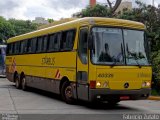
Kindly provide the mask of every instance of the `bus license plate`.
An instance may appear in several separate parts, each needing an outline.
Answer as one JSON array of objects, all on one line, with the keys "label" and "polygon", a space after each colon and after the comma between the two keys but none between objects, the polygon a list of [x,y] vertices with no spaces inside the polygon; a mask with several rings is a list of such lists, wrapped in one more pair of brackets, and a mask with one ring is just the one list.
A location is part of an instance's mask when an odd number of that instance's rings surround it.
[{"label": "bus license plate", "polygon": [[121,95],[120,100],[129,100],[131,98],[128,96],[122,96]]}]

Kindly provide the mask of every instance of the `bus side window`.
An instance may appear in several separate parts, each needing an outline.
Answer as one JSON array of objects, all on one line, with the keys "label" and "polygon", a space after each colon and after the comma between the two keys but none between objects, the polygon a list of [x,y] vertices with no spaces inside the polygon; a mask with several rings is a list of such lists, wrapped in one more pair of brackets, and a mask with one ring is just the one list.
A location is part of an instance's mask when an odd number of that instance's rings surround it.
[{"label": "bus side window", "polygon": [[27,53],[27,46],[28,40],[24,40],[24,53]]},{"label": "bus side window", "polygon": [[15,54],[19,54],[19,52],[20,42],[16,42],[15,45]]},{"label": "bus side window", "polygon": [[31,53],[32,52],[31,49],[31,39],[28,39],[27,46],[27,53]]},{"label": "bus side window", "polygon": [[46,36],[43,36],[42,51],[42,52],[46,52],[47,48],[48,38],[47,34]]},{"label": "bus side window", "polygon": [[20,49],[21,47],[20,52],[22,54],[26,53],[25,52],[25,41],[23,41],[25,40],[21,41],[21,46]]},{"label": "bus side window", "polygon": [[71,30],[67,32],[67,37],[66,35],[67,38],[66,39],[67,45],[66,45],[69,50],[72,50],[73,48],[75,37],[76,30],[75,32],[75,30]]},{"label": "bus side window", "polygon": [[78,54],[82,63],[85,64],[87,64],[87,45],[88,33],[88,29],[86,28],[82,29],[80,31],[79,45],[78,48]]},{"label": "bus side window", "polygon": [[8,44],[7,47],[7,54],[11,54],[11,44]]},{"label": "bus side window", "polygon": [[61,45],[60,47],[62,51],[68,50],[72,50],[73,49],[73,45],[74,43],[76,30],[68,30],[70,31],[66,31],[62,32],[62,36]]},{"label": "bus side window", "polygon": [[56,36],[56,34],[51,34],[49,37],[48,50],[49,52],[54,51],[54,40]]},{"label": "bus side window", "polygon": [[15,54],[15,43],[10,44],[12,45],[12,47],[11,54]]},{"label": "bus side window", "polygon": [[59,51],[60,47],[60,42],[61,34],[60,33],[56,33],[54,38],[54,42],[53,45],[54,51]]},{"label": "bus side window", "polygon": [[37,38],[32,38],[31,41],[31,53],[35,53],[36,52],[37,42]]},{"label": "bus side window", "polygon": [[42,52],[42,45],[43,37],[38,37],[37,44],[37,48],[36,52]]}]

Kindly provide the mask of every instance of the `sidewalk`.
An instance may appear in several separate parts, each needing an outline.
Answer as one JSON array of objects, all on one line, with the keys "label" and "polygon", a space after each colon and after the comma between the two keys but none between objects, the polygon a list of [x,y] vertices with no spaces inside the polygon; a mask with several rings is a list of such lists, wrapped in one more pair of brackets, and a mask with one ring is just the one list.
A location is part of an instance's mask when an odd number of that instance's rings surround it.
[{"label": "sidewalk", "polygon": [[160,96],[149,96],[148,100],[160,100]]}]

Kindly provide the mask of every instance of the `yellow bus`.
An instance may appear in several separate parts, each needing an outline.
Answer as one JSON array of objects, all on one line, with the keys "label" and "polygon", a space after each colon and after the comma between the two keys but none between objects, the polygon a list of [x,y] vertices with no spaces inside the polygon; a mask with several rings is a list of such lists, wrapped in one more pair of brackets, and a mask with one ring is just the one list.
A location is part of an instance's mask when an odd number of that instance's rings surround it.
[{"label": "yellow bus", "polygon": [[11,38],[7,40],[6,74],[7,78],[12,82],[15,82],[16,88],[21,88],[24,90],[28,87],[32,87],[55,93],[60,94],[66,103],[72,103],[76,100],[95,101],[106,101],[110,104],[115,104],[123,100],[134,100],[145,99],[149,96],[151,88],[151,81],[152,71],[150,63],[148,61],[148,46],[144,31],[145,27],[142,23],[125,20],[109,18],[88,17],[86,18],[81,18],[67,22],[58,24],[53,26],[22,35]]}]

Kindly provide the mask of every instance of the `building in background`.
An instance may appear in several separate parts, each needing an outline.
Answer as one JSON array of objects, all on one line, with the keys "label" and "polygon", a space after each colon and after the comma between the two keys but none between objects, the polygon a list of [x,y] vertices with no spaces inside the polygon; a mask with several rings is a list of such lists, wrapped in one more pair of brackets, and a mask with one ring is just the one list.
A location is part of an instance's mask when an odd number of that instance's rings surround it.
[{"label": "building in background", "polygon": [[96,5],[96,0],[90,0],[90,6],[92,7]]},{"label": "building in background", "polygon": [[130,1],[124,0],[126,1],[122,1],[122,2],[118,8],[117,8],[116,12],[123,12],[123,8],[124,9],[132,10],[132,2]]},{"label": "building in background", "polygon": [[49,24],[48,20],[44,20],[46,19],[42,17],[36,17],[35,20],[31,21],[34,23],[41,24]]}]

